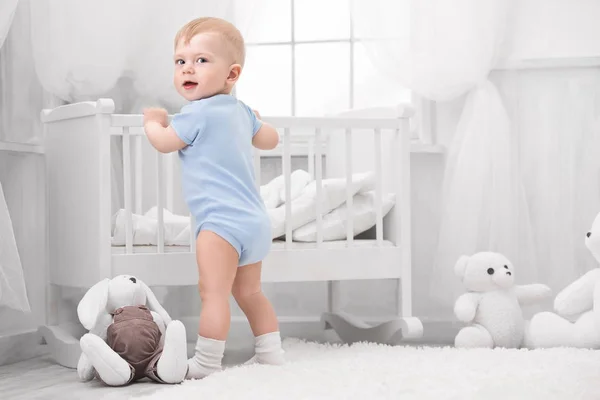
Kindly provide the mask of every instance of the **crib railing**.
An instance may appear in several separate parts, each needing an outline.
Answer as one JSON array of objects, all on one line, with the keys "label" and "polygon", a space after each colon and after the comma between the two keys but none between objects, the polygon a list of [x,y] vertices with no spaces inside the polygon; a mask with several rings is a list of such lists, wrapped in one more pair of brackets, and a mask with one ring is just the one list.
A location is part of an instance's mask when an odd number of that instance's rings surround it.
[{"label": "crib railing", "polygon": [[[383,212],[383,167],[382,130],[392,130],[394,134],[392,148],[386,149],[393,153],[393,177],[395,198],[393,227],[396,247],[400,238],[410,241],[410,178],[409,174],[410,134],[408,127],[409,110],[397,119],[386,118],[292,117],[278,117],[264,118],[264,121],[276,127],[280,135],[281,155],[286,200],[284,205],[285,209],[285,249],[292,247],[293,229],[291,222],[292,213],[291,188],[292,158],[291,154],[292,130],[299,129],[312,132],[309,142],[309,173],[313,176],[316,188],[316,248],[322,247],[323,241],[323,221],[324,211],[321,206],[323,201],[323,144],[327,139],[327,133],[331,130],[343,130],[345,134],[345,167],[347,216],[346,245],[353,246],[354,239],[353,212],[353,136],[358,130],[372,132],[374,136],[373,156],[376,181],[375,192],[376,212],[375,237],[377,245],[382,246],[384,241]],[[122,136],[125,222],[125,254],[133,253],[133,217],[132,190],[135,190],[135,212],[142,213],[142,145],[146,138],[142,127],[143,119],[141,115],[131,115],[111,114],[111,135]],[[172,211],[174,186],[174,164],[177,160],[176,153],[164,154],[155,151],[156,167],[154,173],[156,177],[157,233],[157,253],[165,253],[165,226],[163,206]],[[261,186],[261,158],[270,154],[255,149],[254,166],[258,188]],[[190,233],[190,251],[195,251],[195,240]],[[135,164],[131,158],[132,142],[135,144]],[[131,173],[135,174],[135,189],[132,188]],[[191,234],[195,224],[191,215]]]}]

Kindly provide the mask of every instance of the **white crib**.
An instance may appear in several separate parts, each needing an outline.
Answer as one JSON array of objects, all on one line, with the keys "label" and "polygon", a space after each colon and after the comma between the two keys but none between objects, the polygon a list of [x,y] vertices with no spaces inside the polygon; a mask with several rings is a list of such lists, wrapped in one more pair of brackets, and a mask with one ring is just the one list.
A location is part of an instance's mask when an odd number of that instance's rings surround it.
[{"label": "white crib", "polygon": [[[315,215],[317,238],[313,243],[295,243],[290,220],[293,213],[293,202],[285,201],[285,240],[275,240],[271,253],[263,264],[263,282],[329,281],[329,308],[322,318],[325,328],[332,328],[346,343],[365,340],[389,343],[422,336],[423,328],[418,318],[412,316],[411,267],[410,143],[408,124],[410,115],[408,107],[398,118],[366,118],[328,117],[319,118],[281,117],[263,118],[280,131],[283,150],[281,157],[287,199],[291,199],[291,135],[298,129],[312,132],[311,172],[316,186]],[[141,115],[114,114],[114,103],[107,98],[95,102],[82,102],[43,111],[47,176],[49,281],[49,303],[56,305],[62,288],[67,287],[86,289],[101,279],[122,274],[136,275],[150,286],[179,286],[196,285],[198,280],[193,239],[186,245],[166,245],[163,208],[173,208],[173,195],[179,176],[176,172],[177,156],[153,152],[156,179],[157,235],[155,245],[135,246],[132,215],[142,211],[142,171],[148,173],[141,155],[141,145],[145,140]],[[355,237],[352,218],[347,219],[345,240],[323,241],[323,228],[325,196],[322,156],[323,151],[338,163],[327,168],[350,184],[354,178],[352,167],[361,164],[355,155],[366,151],[364,159],[376,160],[372,168],[376,182],[376,222],[369,236]],[[338,310],[339,281],[360,279],[398,279],[397,317],[374,327]],[[113,246],[111,239],[114,212],[111,208],[111,136],[122,136],[124,182],[125,246]],[[77,340],[82,333],[81,327],[60,323],[57,316],[40,330],[58,363],[75,368],[79,352]],[[393,208],[384,216],[382,204],[384,189],[396,196]],[[348,183],[344,200],[351,216],[354,191]],[[255,171],[260,180],[260,158],[270,153],[256,151]],[[365,141],[360,136],[366,132],[373,136],[371,149],[363,148]],[[384,160],[392,161],[393,167],[384,169]]]}]

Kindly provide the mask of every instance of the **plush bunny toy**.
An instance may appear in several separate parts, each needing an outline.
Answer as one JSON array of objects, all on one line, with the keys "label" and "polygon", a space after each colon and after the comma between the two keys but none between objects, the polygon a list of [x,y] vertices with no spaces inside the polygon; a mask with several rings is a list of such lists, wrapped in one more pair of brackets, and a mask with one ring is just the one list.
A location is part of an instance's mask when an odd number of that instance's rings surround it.
[{"label": "plush bunny toy", "polygon": [[79,303],[77,310],[80,321],[89,332],[79,340],[82,352],[77,368],[79,378],[83,381],[89,381],[95,376],[109,386],[121,386],[145,377],[161,383],[181,383],[187,374],[187,348],[185,326],[179,321],[172,321],[169,315],[159,303],[150,288],[140,280],[132,276],[120,275],[110,280],[104,279],[90,288]]}]

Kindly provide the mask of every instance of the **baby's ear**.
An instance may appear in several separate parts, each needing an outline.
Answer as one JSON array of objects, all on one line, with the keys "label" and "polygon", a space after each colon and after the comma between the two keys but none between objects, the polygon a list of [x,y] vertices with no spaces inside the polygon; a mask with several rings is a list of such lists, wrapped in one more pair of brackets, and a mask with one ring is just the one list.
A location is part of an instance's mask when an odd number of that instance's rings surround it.
[{"label": "baby's ear", "polygon": [[464,276],[470,256],[462,255],[455,264],[454,269],[455,274],[462,280]]},{"label": "baby's ear", "polygon": [[235,84],[239,78],[241,73],[242,68],[239,64],[235,64],[230,67],[230,69],[229,74],[227,78],[227,80],[233,84]]}]

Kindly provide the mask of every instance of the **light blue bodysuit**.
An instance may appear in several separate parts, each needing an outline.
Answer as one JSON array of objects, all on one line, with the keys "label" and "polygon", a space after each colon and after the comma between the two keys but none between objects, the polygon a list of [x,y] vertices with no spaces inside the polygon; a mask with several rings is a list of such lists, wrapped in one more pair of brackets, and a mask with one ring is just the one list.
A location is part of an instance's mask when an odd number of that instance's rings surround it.
[{"label": "light blue bodysuit", "polygon": [[179,114],[174,115],[171,124],[178,135],[188,146],[178,152],[181,161],[183,193],[189,209],[196,220],[195,238],[201,230],[212,231],[230,243],[238,253],[240,266],[246,265],[262,261],[268,254],[271,244],[271,226],[267,211],[256,185],[252,160],[253,152],[252,139],[262,124],[249,107],[231,95],[220,94],[209,98],[194,101],[182,108]]}]

